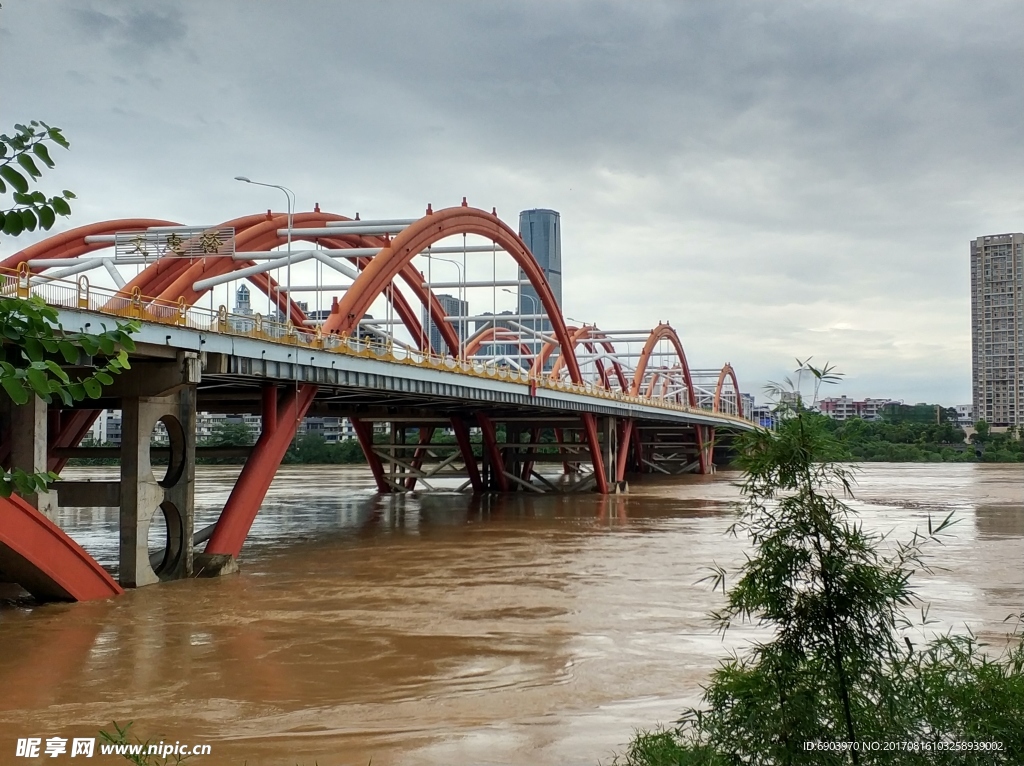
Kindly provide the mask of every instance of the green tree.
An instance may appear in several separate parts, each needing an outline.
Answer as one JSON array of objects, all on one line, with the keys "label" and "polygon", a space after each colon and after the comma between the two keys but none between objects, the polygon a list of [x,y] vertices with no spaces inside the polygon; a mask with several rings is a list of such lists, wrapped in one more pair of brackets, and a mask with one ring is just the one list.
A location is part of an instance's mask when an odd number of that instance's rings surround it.
[{"label": "green tree", "polygon": [[0,210],[0,229],[6,235],[17,236],[24,231],[34,231],[37,227],[47,231],[54,225],[57,215],[69,216],[71,212],[69,200],[76,198],[72,192],[64,190],[59,194],[50,196],[32,187],[42,175],[39,163],[51,169],[55,166],[49,152],[48,145],[55,145],[66,149],[70,146],[59,128],[49,126],[39,121],[31,121],[28,125],[16,124],[14,134],[0,134],[0,195],[11,194],[11,202]]},{"label": "green tree", "polygon": [[[841,463],[847,451],[825,418],[802,407],[800,397],[788,397],[776,431],[758,430],[739,440],[745,504],[732,532],[748,536],[754,548],[730,589],[726,587],[727,572],[717,567],[708,580],[725,593],[726,606],[711,616],[722,632],[739,621],[761,625],[768,638],[723,661],[706,687],[702,707],[687,711],[674,729],[638,734],[624,758],[634,766],[746,764],[777,765],[1020,763],[1024,757],[1024,682],[1020,675],[1024,654],[1020,644],[995,661],[984,655],[974,637],[943,636],[919,650],[899,635],[909,624],[904,611],[919,603],[910,582],[913,572],[929,570],[922,554],[926,543],[940,543],[954,521],[949,516],[899,544],[866,530],[843,498],[852,497],[853,475]],[[938,741],[1000,741],[1003,751],[965,754],[961,751],[895,752],[870,749],[870,743],[897,742],[922,743]],[[818,385],[837,378],[827,365],[820,370],[802,362],[802,372]],[[828,749],[807,749],[814,742],[825,743]]]},{"label": "green tree", "polygon": [[251,446],[253,442],[253,435],[251,429],[243,422],[221,421],[214,425],[208,438],[203,440],[202,446]]},{"label": "green tree", "polygon": [[[67,332],[60,326],[58,311],[37,297],[0,297],[0,385],[15,405],[26,404],[33,395],[49,403],[56,397],[66,406],[82,400],[100,398],[102,387],[113,382],[112,375],[129,368],[128,355],[135,348],[130,335],[138,329],[138,322],[117,323],[115,328],[97,333]],[[29,126],[17,125],[14,137],[0,134],[0,196],[12,194],[13,204],[3,209],[2,229],[6,235],[13,236],[40,227],[48,230],[54,223],[54,214],[68,215],[71,211],[66,200],[75,196],[69,192],[48,198],[40,192],[29,192],[30,182],[42,176],[33,156],[49,168],[54,167],[45,144],[51,142],[67,148],[68,144],[58,129],[33,120]],[[0,473],[0,496],[6,497],[16,490],[24,494],[43,491],[58,477],[53,472],[29,473],[15,466]],[[64,366],[74,366],[75,372],[70,374]]]}]

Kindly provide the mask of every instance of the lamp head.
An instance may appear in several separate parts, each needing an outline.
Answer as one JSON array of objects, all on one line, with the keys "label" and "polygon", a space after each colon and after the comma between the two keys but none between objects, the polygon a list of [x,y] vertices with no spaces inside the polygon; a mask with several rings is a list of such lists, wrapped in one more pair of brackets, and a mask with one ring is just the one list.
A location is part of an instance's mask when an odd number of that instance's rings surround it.
[{"label": "lamp head", "polygon": [[252,183],[250,179],[246,177],[242,176],[236,176],[235,179],[236,180],[248,183]]}]

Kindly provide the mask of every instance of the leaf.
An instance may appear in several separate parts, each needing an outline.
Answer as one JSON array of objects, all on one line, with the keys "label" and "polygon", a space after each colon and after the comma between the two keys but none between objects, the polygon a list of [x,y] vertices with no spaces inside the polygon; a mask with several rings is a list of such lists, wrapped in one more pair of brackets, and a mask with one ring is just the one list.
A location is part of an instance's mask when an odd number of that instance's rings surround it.
[{"label": "leaf", "polygon": [[16,405],[21,405],[27,403],[30,397],[28,393],[23,386],[17,381],[8,377],[3,377],[0,382],[4,389]]},{"label": "leaf", "polygon": [[47,132],[48,137],[56,143],[66,149],[69,148],[69,143],[63,136],[58,128],[50,128]]},{"label": "leaf", "polygon": [[0,176],[10,184],[17,191],[24,193],[28,192],[29,186],[23,175],[10,165],[4,165],[0,167]]},{"label": "leaf", "polygon": [[44,205],[38,209],[37,213],[39,218],[41,228],[48,230],[55,224],[55,214],[52,208]]},{"label": "leaf", "polygon": [[27,154],[22,154],[18,156],[18,162],[31,178],[40,178],[42,175],[31,156]]},{"label": "leaf", "polygon": [[65,199],[77,199],[76,195],[72,191],[64,189],[62,193]]},{"label": "leaf", "polygon": [[95,399],[99,398],[102,394],[102,386],[98,381],[91,377],[89,377],[81,381],[86,393],[90,398]]},{"label": "leaf", "polygon": [[99,350],[99,346],[96,340],[92,336],[83,334],[77,339],[88,356],[95,356]]},{"label": "leaf", "polygon": [[24,340],[24,352],[30,361],[42,361],[44,354],[44,350],[41,343],[36,338],[30,337],[26,337]]},{"label": "leaf", "polygon": [[79,351],[77,347],[69,341],[62,340],[58,342],[58,347],[65,360],[70,364],[77,364],[79,357]]},{"label": "leaf", "polygon": [[107,386],[112,385],[114,381],[113,377],[103,370],[100,370],[94,373],[94,378],[102,384]]},{"label": "leaf", "polygon": [[86,398],[86,390],[81,382],[70,383],[67,389],[75,401],[80,401]]},{"label": "leaf", "polygon": [[55,165],[50,157],[47,149],[45,145],[41,143],[38,143],[33,146],[33,153],[49,168],[54,168]]},{"label": "leaf", "polygon": [[58,197],[54,197],[51,202],[53,208],[56,213],[62,216],[69,216],[71,213],[71,209],[67,202],[63,199]]},{"label": "leaf", "polygon": [[37,394],[44,398],[48,398],[50,391],[49,382],[47,376],[41,371],[35,368],[31,367],[26,370],[26,376],[30,384]]},{"label": "leaf", "polygon": [[70,379],[64,370],[52,360],[46,360],[45,363],[49,371],[64,384],[70,383]]},{"label": "leaf", "polygon": [[21,216],[17,211],[10,211],[5,217],[3,231],[4,233],[13,237],[20,235],[24,228]]},{"label": "leaf", "polygon": [[30,232],[35,230],[37,221],[34,211],[30,209],[23,209],[21,212],[21,216],[24,229]]},{"label": "leaf", "polygon": [[112,338],[110,338],[108,334],[105,333],[96,337],[101,350],[105,355],[113,355],[115,351],[115,344]]}]

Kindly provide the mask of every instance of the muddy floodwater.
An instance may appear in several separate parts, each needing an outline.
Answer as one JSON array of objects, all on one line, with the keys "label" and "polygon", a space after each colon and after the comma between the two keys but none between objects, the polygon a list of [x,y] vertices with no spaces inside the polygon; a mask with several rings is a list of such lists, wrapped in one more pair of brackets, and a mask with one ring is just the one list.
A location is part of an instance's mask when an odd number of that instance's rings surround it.
[{"label": "muddy floodwater", "polygon": [[[146,587],[109,602],[38,606],[16,600],[0,606],[0,763],[34,761],[13,757],[18,736],[93,736],[112,721],[131,722],[141,738],[211,744],[213,753],[188,763],[260,766],[372,765],[604,764],[628,741],[634,728],[675,719],[682,708],[699,700],[700,686],[718,659],[756,635],[743,629],[719,637],[705,618],[722,598],[697,582],[711,563],[736,566],[746,543],[727,536],[738,494],[735,474],[633,482],[629,496],[516,496],[477,498],[458,494],[375,495],[366,469],[304,466],[280,470],[244,550],[240,575]],[[1006,616],[1024,611],[1024,465],[868,464],[861,466],[856,508],[869,526],[903,535],[952,510],[959,520],[945,546],[933,548],[936,572],[916,580],[936,622],[926,631],[971,628],[994,644],[1004,640]],[[61,524],[105,565],[116,563],[116,511],[68,509]],[[213,521],[229,492],[236,468],[200,467],[197,528]],[[112,469],[69,469],[67,478],[100,477]],[[66,756],[37,763],[78,763]]]}]

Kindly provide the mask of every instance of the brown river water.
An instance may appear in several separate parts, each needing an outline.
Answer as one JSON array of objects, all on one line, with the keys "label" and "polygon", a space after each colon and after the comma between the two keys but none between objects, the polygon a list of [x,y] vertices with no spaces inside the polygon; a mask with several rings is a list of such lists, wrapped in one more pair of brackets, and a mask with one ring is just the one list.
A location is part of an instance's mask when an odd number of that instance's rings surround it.
[{"label": "brown river water", "polygon": [[[375,495],[365,468],[284,467],[276,478],[243,554],[241,575],[150,586],[109,602],[38,606],[17,602],[0,606],[0,763],[78,763],[70,758],[15,759],[15,739],[30,736],[92,737],[112,721],[131,722],[142,739],[211,744],[212,753],[187,763],[261,766],[372,765],[607,764],[636,729],[674,720],[685,706],[699,702],[700,686],[718,660],[756,635],[748,627],[717,635],[705,617],[722,599],[698,581],[711,563],[736,566],[747,544],[726,535],[739,494],[734,473],[633,482],[629,496],[516,496],[475,498],[458,494]],[[933,552],[934,573],[916,579],[936,621],[923,634],[968,626],[995,646],[1005,642],[1006,616],[1024,611],[1024,465],[868,464],[861,466],[855,507],[869,526],[904,536],[934,517],[956,512],[955,534]],[[116,556],[116,511],[68,508],[61,524],[105,565]],[[197,528],[213,520],[227,496],[236,468],[200,467]],[[67,478],[98,477],[111,469],[75,469]],[[125,762],[97,754],[95,763]]]}]

